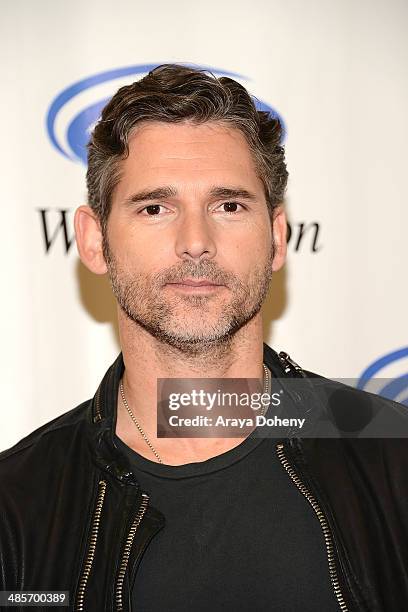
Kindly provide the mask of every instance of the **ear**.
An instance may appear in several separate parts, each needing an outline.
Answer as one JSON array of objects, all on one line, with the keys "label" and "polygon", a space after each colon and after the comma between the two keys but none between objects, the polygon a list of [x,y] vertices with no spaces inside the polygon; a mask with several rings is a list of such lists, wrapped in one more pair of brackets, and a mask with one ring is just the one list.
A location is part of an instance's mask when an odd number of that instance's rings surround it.
[{"label": "ear", "polygon": [[99,220],[93,210],[88,206],[81,206],[76,210],[74,221],[76,242],[80,258],[84,265],[91,271],[96,274],[105,274],[107,270],[106,264],[103,256],[102,241],[102,233]]},{"label": "ear", "polygon": [[285,212],[282,205],[280,205],[273,211],[272,230],[275,247],[275,252],[273,260],[272,271],[278,271],[284,264],[286,259],[287,247],[287,220]]}]

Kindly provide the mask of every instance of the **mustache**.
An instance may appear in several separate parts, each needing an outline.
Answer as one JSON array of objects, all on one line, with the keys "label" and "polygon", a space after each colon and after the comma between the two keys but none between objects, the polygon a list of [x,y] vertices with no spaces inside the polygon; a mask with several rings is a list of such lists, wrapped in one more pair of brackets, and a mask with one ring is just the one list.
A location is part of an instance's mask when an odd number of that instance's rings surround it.
[{"label": "mustache", "polygon": [[155,275],[154,280],[160,285],[164,285],[168,283],[175,283],[183,281],[185,278],[198,279],[204,278],[214,283],[221,284],[229,287],[230,284],[237,285],[237,279],[235,275],[222,269],[213,261],[206,260],[198,263],[187,261],[175,265]]}]

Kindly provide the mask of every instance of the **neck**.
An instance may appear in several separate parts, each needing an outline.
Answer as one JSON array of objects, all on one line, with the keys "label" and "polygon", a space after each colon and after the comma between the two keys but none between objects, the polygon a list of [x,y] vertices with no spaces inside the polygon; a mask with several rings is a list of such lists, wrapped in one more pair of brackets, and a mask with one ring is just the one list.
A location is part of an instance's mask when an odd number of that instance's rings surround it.
[{"label": "neck", "polygon": [[[233,338],[217,346],[200,346],[199,350],[182,351],[158,340],[141,327],[133,322],[120,309],[119,314],[119,330],[125,369],[123,380],[125,395],[134,415],[165,464],[176,465],[204,460],[227,451],[242,442],[244,438],[156,438],[157,412],[157,378],[254,378],[263,379],[263,338],[262,317],[260,312],[236,333]],[[157,461],[124,407],[119,393],[116,433],[126,444],[148,459]]]}]

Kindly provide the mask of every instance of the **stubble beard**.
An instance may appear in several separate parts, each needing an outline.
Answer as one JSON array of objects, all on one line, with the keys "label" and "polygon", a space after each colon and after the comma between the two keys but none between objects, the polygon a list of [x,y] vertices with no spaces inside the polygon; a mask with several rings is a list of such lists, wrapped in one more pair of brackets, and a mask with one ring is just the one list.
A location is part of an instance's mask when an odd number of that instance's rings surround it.
[{"label": "stubble beard", "polygon": [[[245,284],[234,274],[221,270],[213,260],[206,260],[196,263],[186,260],[155,275],[140,274],[136,275],[120,267],[109,247],[108,240],[104,238],[103,251],[113,292],[120,307],[130,320],[148,332],[158,341],[189,356],[227,349],[236,333],[253,319],[260,310],[269,290],[270,283],[272,276],[273,246],[263,262],[253,268]],[[206,278],[215,283],[226,285],[227,289],[222,289],[222,297],[218,292],[207,295],[181,295],[164,288],[165,283],[180,281],[186,277],[195,279]]]}]

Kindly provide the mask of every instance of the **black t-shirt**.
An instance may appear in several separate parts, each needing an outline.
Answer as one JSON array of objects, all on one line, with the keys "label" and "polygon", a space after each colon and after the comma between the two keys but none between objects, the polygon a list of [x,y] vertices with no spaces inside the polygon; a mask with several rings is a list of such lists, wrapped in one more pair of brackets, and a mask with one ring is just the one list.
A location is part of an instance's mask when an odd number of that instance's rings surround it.
[{"label": "black t-shirt", "polygon": [[134,472],[143,490],[150,494],[150,503],[165,515],[166,524],[148,545],[137,571],[132,591],[133,607],[139,612],[245,612],[268,611],[283,612],[310,611],[338,612],[339,608],[330,580],[324,538],[320,524],[312,508],[285,472],[276,454],[276,440],[250,436],[235,448],[206,461],[176,466],[160,464],[142,457],[116,437],[117,444],[128,454]]}]

